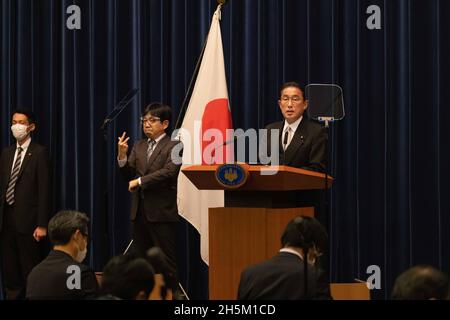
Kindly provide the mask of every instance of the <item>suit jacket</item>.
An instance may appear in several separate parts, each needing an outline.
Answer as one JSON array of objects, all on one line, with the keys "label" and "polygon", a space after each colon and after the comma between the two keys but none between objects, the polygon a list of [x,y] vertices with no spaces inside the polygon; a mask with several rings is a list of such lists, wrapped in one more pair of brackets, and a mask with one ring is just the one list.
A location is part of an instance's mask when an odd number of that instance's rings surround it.
[{"label": "suit jacket", "polygon": [[[72,300],[94,298],[98,290],[98,286],[94,272],[86,265],[78,263],[69,255],[63,251],[53,250],[49,254],[42,262],[33,268],[28,277],[27,284],[26,295],[27,299],[38,300],[51,299],[66,300]],[[69,277],[75,276],[76,272],[67,269],[71,266],[78,266],[80,271],[80,288],[69,289],[66,282],[75,283],[75,281],[68,281]]]},{"label": "suit jacket", "polygon": [[[284,121],[269,124],[265,129],[276,129],[280,130],[278,139],[279,143],[279,164],[324,173],[326,169],[327,147],[328,137],[326,129],[320,124],[305,117],[304,115],[297,128],[289,146],[285,151],[283,149],[282,140]],[[327,227],[327,213],[325,209],[325,193],[321,190],[301,190],[299,191],[293,191],[292,195],[295,199],[297,207],[306,207],[313,206],[315,209],[315,214],[319,221]],[[267,148],[269,154],[270,151],[270,130],[269,130],[268,135]]]},{"label": "suit jacket", "polygon": [[305,117],[303,117],[288,147],[285,151],[283,149],[282,140],[284,121],[273,123],[265,127],[269,130],[267,144],[268,154],[270,151],[270,141],[271,129],[279,129],[279,157],[280,165],[285,165],[314,171],[323,172],[325,171],[327,140],[327,135],[326,130],[323,126],[316,122],[314,122]]},{"label": "suit jacket", "polygon": [[174,222],[178,221],[177,197],[177,180],[181,164],[177,165],[172,162],[171,155],[172,150],[180,141],[171,141],[170,137],[166,134],[157,144],[147,164],[147,152],[148,144],[147,139],[142,139],[135,143],[125,166],[120,169],[127,182],[141,176],[141,186],[132,195],[131,216],[131,220],[135,220],[139,205],[143,206],[147,220],[151,222]]},{"label": "suit jacket", "polygon": [[280,252],[275,256],[268,260],[245,269],[241,274],[238,292],[238,300],[285,300],[314,299],[329,298],[329,288],[328,284],[318,292],[317,280],[320,273],[314,266],[308,265],[308,297],[305,296],[305,282],[304,263],[302,259],[294,254],[286,252]]},{"label": "suit jacket", "polygon": [[[23,160],[15,187],[15,203],[14,220],[16,228],[20,233],[27,234],[32,234],[36,227],[47,227],[50,214],[51,191],[50,164],[47,148],[37,143],[31,141]],[[16,148],[16,144],[2,150],[0,158],[0,231],[2,227],[5,202],[6,193],[11,173]]]}]

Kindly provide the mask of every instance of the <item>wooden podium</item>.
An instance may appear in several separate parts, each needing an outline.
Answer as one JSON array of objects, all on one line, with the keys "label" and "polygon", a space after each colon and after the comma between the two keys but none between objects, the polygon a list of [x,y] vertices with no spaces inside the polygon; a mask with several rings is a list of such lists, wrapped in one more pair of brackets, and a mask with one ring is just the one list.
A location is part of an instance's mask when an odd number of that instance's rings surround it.
[{"label": "wooden podium", "polygon": [[[225,208],[209,208],[209,298],[213,300],[236,300],[241,271],[246,267],[265,260],[275,255],[281,247],[280,238],[285,227],[290,220],[299,215],[314,216],[314,207],[300,207],[296,199],[299,190],[324,189],[326,184],[329,188],[334,180],[329,176],[325,185],[325,174],[284,166],[272,167],[242,164],[248,173],[248,179],[244,185],[236,189],[229,190],[218,182],[215,175],[218,165],[191,166],[181,170],[199,190],[225,190]],[[272,173],[267,175],[261,172]]]}]

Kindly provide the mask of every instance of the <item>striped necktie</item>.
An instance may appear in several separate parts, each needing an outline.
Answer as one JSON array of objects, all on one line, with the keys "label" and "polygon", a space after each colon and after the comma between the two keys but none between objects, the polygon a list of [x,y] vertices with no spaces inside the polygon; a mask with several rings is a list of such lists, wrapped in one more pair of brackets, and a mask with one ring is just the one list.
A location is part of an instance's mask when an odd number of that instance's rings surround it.
[{"label": "striped necktie", "polygon": [[23,148],[19,147],[17,149],[17,155],[10,178],[6,194],[6,202],[10,205],[14,204],[15,200],[14,197],[15,185],[18,178],[18,176],[20,169],[22,152]]},{"label": "striped necktie", "polygon": [[156,141],[151,139],[151,140],[148,141],[147,156],[147,162],[148,162],[150,158],[156,144]]}]

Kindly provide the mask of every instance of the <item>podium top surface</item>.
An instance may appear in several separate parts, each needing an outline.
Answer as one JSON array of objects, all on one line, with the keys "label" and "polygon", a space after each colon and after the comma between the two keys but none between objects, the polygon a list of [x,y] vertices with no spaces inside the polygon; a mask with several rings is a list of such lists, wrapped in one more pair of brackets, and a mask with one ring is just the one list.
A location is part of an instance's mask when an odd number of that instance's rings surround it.
[{"label": "podium top surface", "polygon": [[[264,191],[284,191],[301,190],[324,189],[326,185],[329,189],[333,182],[333,178],[327,175],[327,185],[325,178],[325,174],[307,170],[286,166],[269,166],[241,164],[248,172],[248,178],[245,184],[236,190],[256,191],[259,190]],[[215,175],[216,169],[221,165],[193,165],[181,169],[182,173],[200,190],[226,190],[217,180]]]}]

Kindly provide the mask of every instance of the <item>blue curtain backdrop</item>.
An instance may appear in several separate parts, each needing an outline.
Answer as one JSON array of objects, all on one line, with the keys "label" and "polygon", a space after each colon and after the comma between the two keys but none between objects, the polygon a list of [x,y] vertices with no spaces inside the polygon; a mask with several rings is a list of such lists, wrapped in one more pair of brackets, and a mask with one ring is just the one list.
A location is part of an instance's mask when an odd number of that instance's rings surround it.
[{"label": "blue curtain backdrop", "polygon": [[[432,264],[449,272],[450,223],[447,181],[450,177],[450,151],[446,122],[450,117],[450,0],[231,0],[222,10],[222,32],[231,109],[235,128],[259,128],[282,117],[276,105],[279,85],[288,79],[307,83],[337,83],[344,89],[346,118],[332,125],[330,144],[332,163],[330,172],[335,178],[330,201],[331,281],[341,282],[367,278],[366,267],[377,264],[381,269],[381,290],[374,291],[374,297],[388,297],[396,276],[409,266],[421,263]],[[92,218],[92,238],[89,261],[96,270],[100,270],[108,258],[123,251],[130,240],[130,224],[128,219],[129,195],[116,167],[115,156],[117,136],[126,130],[133,142],[141,136],[139,117],[141,108],[152,101],[165,101],[178,115],[217,4],[215,0],[78,0],[0,0],[1,47],[0,90],[0,148],[12,143],[10,129],[11,110],[19,106],[31,107],[38,116],[39,130],[34,138],[50,147],[54,169],[54,209],[72,208],[84,211]],[[207,268],[200,262],[197,232],[180,222],[179,256],[183,282],[192,298],[207,297]],[[109,129],[106,143],[99,128],[104,118],[131,88],[140,88],[138,96]],[[381,8],[382,30],[366,29],[367,7],[373,3]],[[73,3],[81,7],[81,30],[66,29],[67,7]],[[108,203],[107,215],[103,214],[104,203]]]}]

